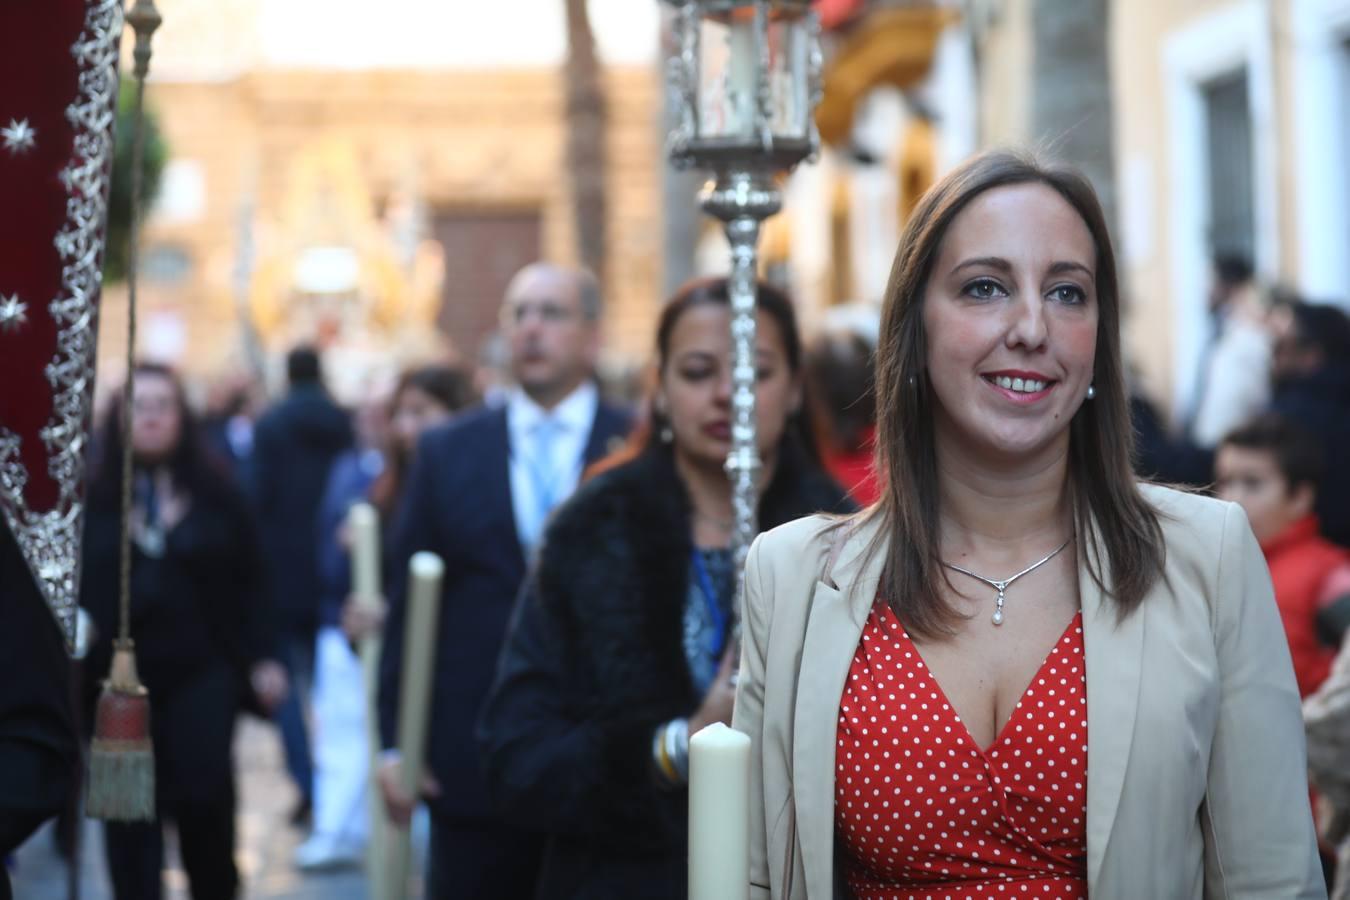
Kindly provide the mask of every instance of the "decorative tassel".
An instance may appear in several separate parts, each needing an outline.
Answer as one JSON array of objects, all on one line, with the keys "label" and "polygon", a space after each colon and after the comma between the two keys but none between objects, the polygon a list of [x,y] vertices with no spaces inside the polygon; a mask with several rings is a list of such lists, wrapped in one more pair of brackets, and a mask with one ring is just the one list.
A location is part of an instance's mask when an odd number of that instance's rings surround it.
[{"label": "decorative tassel", "polygon": [[150,712],[148,692],[138,679],[133,644],[129,641],[117,641],[109,678],[105,681],[97,705],[94,735],[91,744],[86,812],[90,817],[114,821],[153,821],[155,817],[155,770],[150,728]]},{"label": "decorative tassel", "polygon": [[132,475],[133,471],[132,422],[137,324],[137,279],[140,241],[141,185],[144,150],[144,95],[151,55],[151,36],[163,21],[152,0],[138,0],[125,18],[137,35],[134,51],[135,99],[135,122],[132,149],[131,219],[128,268],[128,317],[126,369],[122,415],[122,475],[119,612],[119,628],[109,677],[105,682],[97,705],[94,735],[91,745],[86,811],[90,817],[114,821],[153,821],[155,817],[155,777],[148,693],[138,677],[130,632]]}]

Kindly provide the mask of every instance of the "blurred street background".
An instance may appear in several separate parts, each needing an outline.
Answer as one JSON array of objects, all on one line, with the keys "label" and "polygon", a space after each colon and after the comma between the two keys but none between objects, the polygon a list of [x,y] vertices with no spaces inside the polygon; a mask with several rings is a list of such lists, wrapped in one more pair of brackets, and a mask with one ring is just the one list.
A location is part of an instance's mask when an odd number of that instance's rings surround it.
[{"label": "blurred street background", "polygon": [[[498,405],[510,388],[511,348],[503,331],[502,298],[513,275],[538,259],[594,271],[603,302],[596,379],[606,401],[637,407],[663,300],[691,276],[726,273],[729,255],[719,224],[701,215],[696,198],[706,173],[672,171],[662,146],[675,115],[664,85],[673,27],[667,6],[646,0],[156,0],[163,16],[149,82],[151,206],[141,256],[141,357],[182,376],[190,403],[242,485],[255,478],[255,424],[293,388],[323,386],[343,417],[322,471],[345,451],[353,471],[402,439],[405,462],[423,423],[402,436],[391,400],[398,375],[428,362],[451,367],[464,384],[435,395],[446,417],[476,400]],[[1341,343],[1350,282],[1350,0],[817,0],[825,48],[820,157],[784,179],[784,212],[768,221],[760,244],[762,277],[788,290],[809,341],[845,333],[862,341],[862,384],[898,237],[923,191],[965,157],[995,145],[1027,146],[1084,171],[1099,192],[1115,238],[1125,313],[1121,331],[1142,447],[1141,473],[1209,485],[1215,447],[1228,432],[1295,389],[1327,454],[1323,503],[1346,511],[1350,344]],[[359,867],[307,873],[359,850],[357,845],[309,846],[306,741],[315,713],[306,689],[278,716],[293,751],[288,769],[277,727],[241,717],[233,754],[239,777],[237,859],[246,897],[339,900],[369,895]],[[20,900],[68,898],[68,870],[49,825],[11,861]],[[104,411],[124,378],[126,283],[113,265],[103,297],[98,404]],[[111,898],[99,826],[87,823],[77,861],[80,898]],[[1218,348],[1242,326],[1256,351],[1223,370]],[[261,521],[309,541],[318,492],[292,520]],[[294,646],[312,652],[320,600],[289,591],[309,605]],[[171,838],[165,880],[172,898],[188,897]],[[285,660],[294,683],[308,688],[313,661]],[[1345,542],[1347,521],[1325,518],[1329,538]],[[287,352],[302,344],[313,354],[288,367]],[[866,467],[871,447],[862,439],[849,449]],[[364,760],[362,723],[347,750]]]}]

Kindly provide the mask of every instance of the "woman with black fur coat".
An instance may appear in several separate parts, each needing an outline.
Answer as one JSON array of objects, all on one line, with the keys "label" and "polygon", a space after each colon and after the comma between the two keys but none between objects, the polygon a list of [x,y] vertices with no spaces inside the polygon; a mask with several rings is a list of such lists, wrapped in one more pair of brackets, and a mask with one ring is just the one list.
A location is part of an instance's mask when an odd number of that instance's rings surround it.
[{"label": "woman with black fur coat", "polygon": [[[552,520],[520,600],[479,733],[490,788],[504,815],[549,834],[538,894],[540,898],[684,897],[686,893],[688,735],[713,722],[731,722],[736,651],[730,629],[737,576],[729,549],[733,522],[731,488],[722,466],[730,444],[730,310],[725,279],[691,282],[667,303],[657,333],[658,379],[649,427],[580,489]],[[763,284],[758,288],[757,409],[763,470],[759,524],[766,529],[817,511],[847,511],[850,501],[820,467],[802,422],[801,348],[792,307],[786,295]]]}]

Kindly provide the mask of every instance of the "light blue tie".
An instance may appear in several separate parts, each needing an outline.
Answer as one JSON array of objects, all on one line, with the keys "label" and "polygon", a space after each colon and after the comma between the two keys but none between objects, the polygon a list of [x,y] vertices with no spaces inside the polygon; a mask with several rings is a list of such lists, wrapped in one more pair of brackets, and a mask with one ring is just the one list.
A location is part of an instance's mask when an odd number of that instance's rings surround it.
[{"label": "light blue tie", "polygon": [[560,423],[550,417],[543,417],[533,429],[534,445],[526,461],[530,473],[534,497],[534,511],[531,531],[532,543],[537,543],[542,534],[547,519],[558,501],[559,481],[555,458],[554,447],[561,430]]}]

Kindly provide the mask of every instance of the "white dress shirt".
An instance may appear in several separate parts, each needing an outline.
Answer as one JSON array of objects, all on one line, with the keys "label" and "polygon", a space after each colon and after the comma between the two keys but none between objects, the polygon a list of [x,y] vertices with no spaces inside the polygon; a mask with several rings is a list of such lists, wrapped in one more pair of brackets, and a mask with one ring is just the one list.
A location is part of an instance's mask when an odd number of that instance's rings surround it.
[{"label": "white dress shirt", "polygon": [[507,414],[510,461],[510,485],[514,515],[520,542],[528,557],[542,534],[549,513],[576,489],[584,467],[584,455],[600,400],[595,385],[587,380],[551,410],[544,410],[518,388],[513,390],[507,403]]}]

